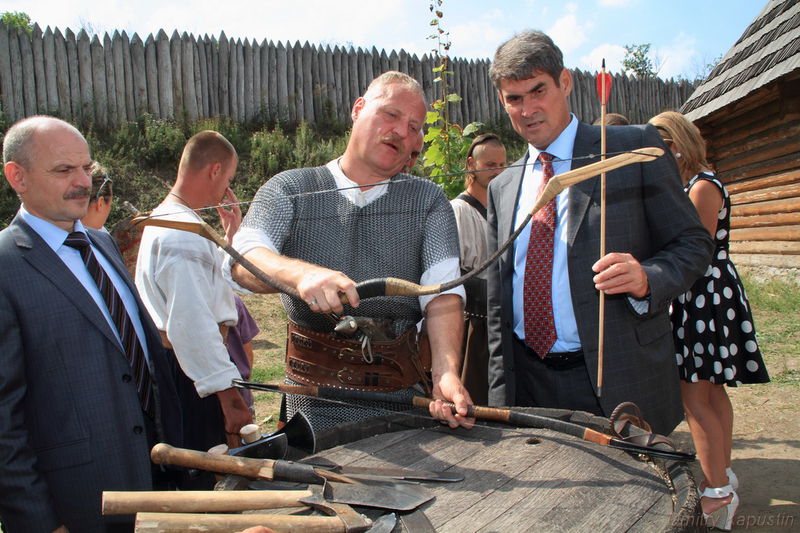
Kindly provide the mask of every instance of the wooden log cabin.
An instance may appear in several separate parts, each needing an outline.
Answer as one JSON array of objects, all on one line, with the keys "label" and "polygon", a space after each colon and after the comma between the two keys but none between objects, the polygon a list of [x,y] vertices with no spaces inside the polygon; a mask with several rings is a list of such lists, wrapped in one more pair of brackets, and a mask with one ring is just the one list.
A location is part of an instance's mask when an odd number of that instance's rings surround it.
[{"label": "wooden log cabin", "polygon": [[764,8],[710,74],[682,106],[681,111],[698,126],[707,142],[710,160],[730,193],[732,202],[730,248],[734,262],[739,266],[800,269],[800,0],[769,0]]}]

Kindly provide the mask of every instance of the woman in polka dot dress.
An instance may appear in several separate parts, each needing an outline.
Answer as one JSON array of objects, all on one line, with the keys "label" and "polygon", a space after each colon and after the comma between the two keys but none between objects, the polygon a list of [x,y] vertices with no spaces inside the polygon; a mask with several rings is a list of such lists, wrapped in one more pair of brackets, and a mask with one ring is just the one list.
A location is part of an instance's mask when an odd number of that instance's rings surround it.
[{"label": "woman in polka dot dress", "polygon": [[730,222],[730,198],[725,188],[709,169],[704,141],[698,129],[680,113],[666,111],[649,120],[656,127],[675,156],[686,191],[695,206],[702,221],[715,240],[716,247],[707,271],[688,291],[673,302],[671,316],[684,408],[704,475],[701,504],[709,525],[729,530],[739,500],[735,492],[739,482],[731,469],[733,410],[724,386],[768,382],[769,378],[758,347],[750,307],[742,284],[728,253]]}]

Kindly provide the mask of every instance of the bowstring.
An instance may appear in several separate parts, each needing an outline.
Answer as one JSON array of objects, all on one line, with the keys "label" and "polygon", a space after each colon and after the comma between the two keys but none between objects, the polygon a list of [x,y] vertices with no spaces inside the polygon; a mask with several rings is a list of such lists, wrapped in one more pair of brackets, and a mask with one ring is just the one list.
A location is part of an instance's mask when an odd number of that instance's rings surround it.
[{"label": "bowstring", "polygon": [[[463,176],[474,172],[469,170],[460,171],[436,175],[431,177],[417,176],[410,176],[406,178],[391,178],[369,185],[371,187],[396,184],[422,179],[429,180],[433,177],[440,178],[449,178]],[[293,198],[321,194],[326,194],[355,189],[362,189],[362,185],[351,185],[353,186],[338,187],[283,195],[283,198]],[[260,200],[252,199],[242,201],[220,204],[191,209],[196,212],[215,210],[219,208],[227,208],[258,203]],[[564,159],[558,159],[559,162],[574,161],[597,158],[602,155],[613,156],[636,152],[631,150],[624,150],[616,152],[609,152],[605,154],[591,154]],[[535,161],[482,169],[481,172],[523,167],[535,165]],[[166,213],[141,215],[143,219],[173,216],[183,212]]]}]

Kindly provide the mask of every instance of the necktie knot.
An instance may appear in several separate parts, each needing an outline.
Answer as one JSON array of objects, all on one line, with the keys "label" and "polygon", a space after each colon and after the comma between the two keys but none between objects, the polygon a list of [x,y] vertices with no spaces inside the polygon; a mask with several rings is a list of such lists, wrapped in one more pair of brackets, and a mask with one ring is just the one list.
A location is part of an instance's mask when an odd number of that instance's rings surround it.
[{"label": "necktie knot", "polygon": [[554,170],[552,165],[553,155],[546,152],[540,152],[538,159],[542,166],[542,180],[543,178],[542,186],[546,185],[553,176],[554,174]]},{"label": "necktie knot", "polygon": [[82,251],[90,247],[90,243],[86,235],[82,232],[76,231],[72,231],[67,237],[63,243],[68,246],[76,249]]}]

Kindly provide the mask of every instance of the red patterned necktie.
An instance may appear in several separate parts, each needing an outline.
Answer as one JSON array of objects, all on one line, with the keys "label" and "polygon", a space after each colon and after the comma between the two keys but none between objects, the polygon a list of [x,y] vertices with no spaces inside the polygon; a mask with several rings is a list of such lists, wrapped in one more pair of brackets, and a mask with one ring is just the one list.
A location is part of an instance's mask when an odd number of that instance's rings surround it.
[{"label": "red patterned necktie", "polygon": [[115,288],[111,280],[100,265],[91,248],[88,238],[81,232],[71,232],[63,243],[79,251],[88,270],[98,287],[105,301],[122,343],[122,345],[132,370],[143,410],[152,417],[153,413],[153,394],[151,378],[144,353],[130,317],[119,294]]},{"label": "red patterned necktie", "polygon": [[[554,198],[541,209],[532,218],[529,244],[527,254],[524,279],[523,302],[525,341],[527,345],[541,357],[545,357],[555,342],[556,338],[552,304],[552,277],[554,242],[554,234],[556,218],[556,202]],[[538,155],[542,166],[542,182],[536,197],[540,196],[545,187],[554,174],[552,163],[553,155],[543,152]]]}]

